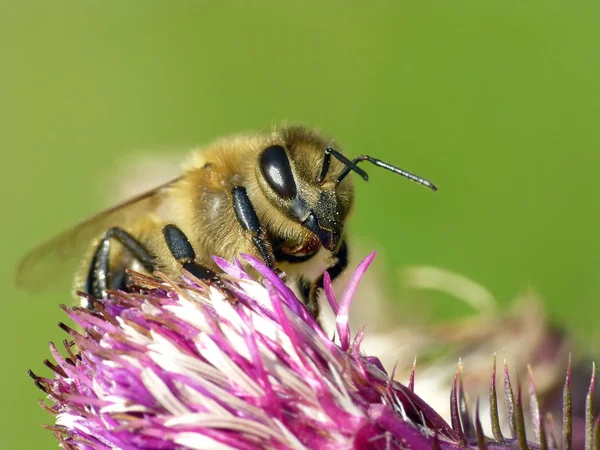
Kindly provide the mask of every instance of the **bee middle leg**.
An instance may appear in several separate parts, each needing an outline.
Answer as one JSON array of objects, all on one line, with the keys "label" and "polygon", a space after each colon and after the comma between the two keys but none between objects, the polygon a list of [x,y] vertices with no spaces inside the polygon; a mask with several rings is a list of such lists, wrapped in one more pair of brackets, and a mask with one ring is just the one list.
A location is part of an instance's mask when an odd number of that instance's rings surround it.
[{"label": "bee middle leg", "polygon": [[199,263],[195,262],[196,254],[190,242],[182,230],[173,224],[168,224],[163,229],[163,235],[168,248],[175,260],[179,262],[185,270],[201,280],[205,281],[221,290],[231,302],[235,302],[235,298],[227,287],[220,276],[213,270]]},{"label": "bee middle leg", "polygon": [[[113,278],[109,267],[111,240],[114,239],[126,248],[133,256],[147,271],[152,272],[155,268],[155,257],[135,238],[130,234],[121,228],[117,227],[111,227],[105,234],[99,243],[93,255],[85,287],[85,291],[90,294],[99,299],[107,299],[107,290],[115,287]],[[86,307],[91,308],[89,304]]]},{"label": "bee middle leg", "polygon": [[[312,282],[302,278],[298,281],[298,286],[302,299],[312,316],[318,319],[320,309],[318,301],[319,295],[324,285],[324,274]],[[342,241],[336,254],[334,255],[337,259],[336,263],[327,270],[332,281],[336,279],[344,270],[348,264],[348,248],[345,240]]]}]

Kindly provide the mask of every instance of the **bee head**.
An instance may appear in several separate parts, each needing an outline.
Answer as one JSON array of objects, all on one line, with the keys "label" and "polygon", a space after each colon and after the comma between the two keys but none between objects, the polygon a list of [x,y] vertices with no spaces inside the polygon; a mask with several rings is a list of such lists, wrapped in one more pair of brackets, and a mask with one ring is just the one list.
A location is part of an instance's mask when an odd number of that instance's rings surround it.
[{"label": "bee head", "polygon": [[365,161],[401,176],[435,191],[437,187],[429,181],[400,168],[378,159],[366,155],[350,160],[317,134],[301,128],[289,128],[282,133],[281,139],[265,145],[260,154],[259,159],[261,186],[271,201],[290,218],[317,236],[322,246],[329,250],[334,250],[340,245],[345,220],[353,203],[353,188],[348,175],[353,171],[366,181],[369,175],[358,164]]},{"label": "bee head", "polygon": [[328,250],[335,250],[340,243],[343,231],[344,221],[349,206],[343,203],[350,203],[337,195],[336,190],[337,183],[332,183],[320,185],[312,174],[302,174],[301,164],[291,164],[288,152],[283,145],[273,144],[265,148],[259,156],[259,165],[261,174],[271,198],[283,209],[287,216],[317,236],[322,246]]}]

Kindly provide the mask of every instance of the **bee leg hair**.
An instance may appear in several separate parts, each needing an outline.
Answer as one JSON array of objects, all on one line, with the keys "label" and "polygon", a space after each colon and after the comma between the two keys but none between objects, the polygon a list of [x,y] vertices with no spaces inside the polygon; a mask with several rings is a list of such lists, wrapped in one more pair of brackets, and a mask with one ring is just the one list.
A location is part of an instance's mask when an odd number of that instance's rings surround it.
[{"label": "bee leg hair", "polygon": [[203,265],[196,262],[196,254],[190,242],[182,230],[173,224],[168,224],[163,229],[163,234],[166,243],[172,255],[178,262],[182,264],[182,268],[197,278],[210,284],[221,290],[231,302],[236,302],[235,298],[220,276],[213,270]]},{"label": "bee leg hair", "polygon": [[[117,227],[111,227],[105,234],[99,243],[94,253],[86,282],[85,288],[86,292],[99,299],[107,299],[107,290],[114,287],[111,283],[111,275],[109,266],[111,239],[115,239],[129,251],[138,262],[147,270],[151,273],[155,268],[155,257],[136,239],[130,234],[121,228]],[[91,303],[86,306],[91,310]]]}]

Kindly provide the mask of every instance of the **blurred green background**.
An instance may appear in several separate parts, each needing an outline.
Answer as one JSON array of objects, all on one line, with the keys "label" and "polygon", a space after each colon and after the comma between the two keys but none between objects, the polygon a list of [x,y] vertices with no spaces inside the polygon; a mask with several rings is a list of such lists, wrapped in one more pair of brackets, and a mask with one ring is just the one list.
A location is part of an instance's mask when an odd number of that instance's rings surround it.
[{"label": "blurred green background", "polygon": [[[41,361],[49,355],[46,342],[65,338],[55,324],[63,317],[57,305],[69,301],[68,284],[62,292],[34,297],[15,291],[12,279],[16,261],[31,247],[105,205],[103,190],[118,159],[132,153],[176,154],[229,133],[264,129],[283,119],[317,126],[338,139],[349,156],[370,152],[435,181],[441,188],[436,194],[372,168],[370,183],[357,183],[357,209],[350,226],[354,234],[384,250],[375,263],[395,279],[398,267],[408,264],[434,265],[459,272],[488,287],[502,302],[508,302],[522,289],[531,285],[541,292],[554,321],[567,325],[590,349],[599,346],[600,247],[596,176],[600,167],[600,6],[595,1],[533,1],[374,2],[359,8],[346,1],[320,2],[80,1],[0,1],[0,146],[2,157],[2,281],[3,296],[1,449],[55,448],[51,434],[37,425],[51,420],[35,403],[41,395],[26,374],[27,367],[46,375]],[[434,310],[440,317],[453,314],[458,302],[437,300]]]}]

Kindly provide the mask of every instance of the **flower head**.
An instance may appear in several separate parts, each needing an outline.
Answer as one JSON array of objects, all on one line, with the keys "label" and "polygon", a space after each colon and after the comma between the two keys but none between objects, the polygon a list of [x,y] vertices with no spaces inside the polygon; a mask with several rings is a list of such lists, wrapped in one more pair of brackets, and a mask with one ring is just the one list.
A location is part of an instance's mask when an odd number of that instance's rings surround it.
[{"label": "flower head", "polygon": [[[458,369],[451,392],[451,425],[414,393],[414,371],[407,387],[393,380],[376,357],[363,355],[360,348],[364,328],[352,336],[348,324],[348,312],[355,289],[375,254],[363,259],[338,302],[326,275],[325,292],[336,318],[336,337],[327,337],[303,305],[279,277],[254,258],[245,255],[246,262],[262,275],[262,283],[253,280],[239,264],[216,258],[237,301],[234,305],[221,291],[186,276],[179,282],[136,275],[130,293],[115,292],[108,301],[96,302],[94,312],[80,308],[64,308],[69,317],[84,330],[80,333],[64,325],[72,340],[65,341],[66,357],[51,344],[53,378],[44,378],[30,373],[51,402],[43,406],[56,417],[52,429],[64,449],[205,449],[209,448],[338,449],[376,449],[545,448],[555,443],[551,426],[536,408],[532,413],[537,417],[534,438],[541,445],[526,441],[520,386],[514,396],[508,375],[504,384],[515,438],[504,438],[498,424],[498,412],[492,415],[494,438],[484,438],[477,407],[472,416]],[[593,431],[593,412],[590,405],[588,424],[590,449],[600,450],[598,424]],[[569,443],[570,375],[565,390],[564,441]],[[494,370],[490,400],[496,399]],[[533,378],[529,395],[535,397]]]}]

